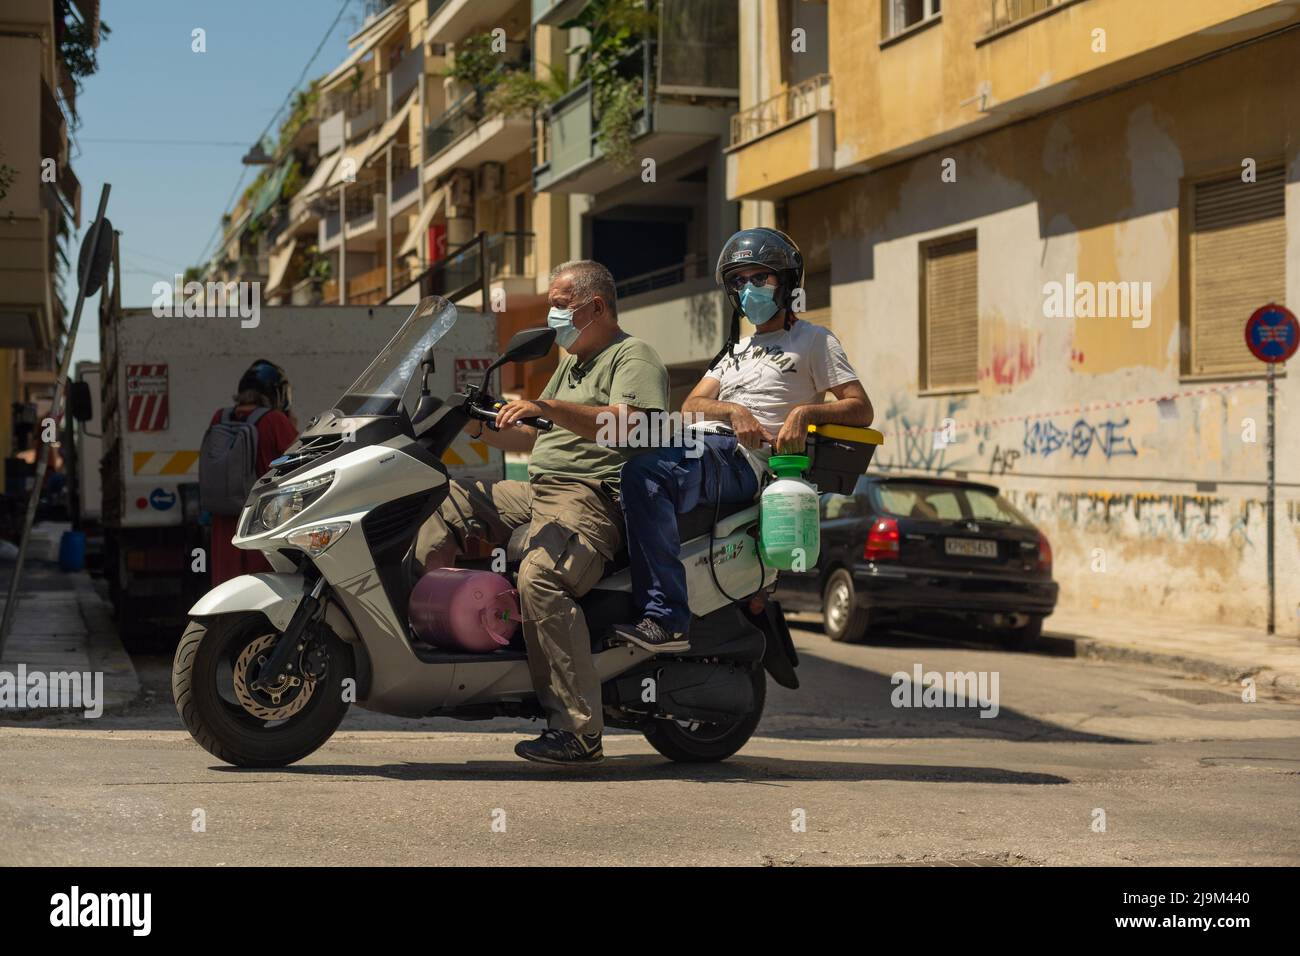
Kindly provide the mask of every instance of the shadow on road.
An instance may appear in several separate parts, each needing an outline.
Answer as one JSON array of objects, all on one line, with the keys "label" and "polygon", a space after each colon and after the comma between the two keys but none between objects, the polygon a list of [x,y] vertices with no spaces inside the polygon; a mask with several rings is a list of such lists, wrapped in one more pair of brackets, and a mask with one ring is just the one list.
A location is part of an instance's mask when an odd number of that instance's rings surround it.
[{"label": "shadow on road", "polygon": [[[600,766],[583,769],[554,767],[520,761],[469,761],[462,763],[402,763],[382,765],[303,764],[272,771],[277,774],[332,777],[375,777],[394,780],[427,781],[525,781],[604,782],[658,780],[779,785],[784,781],[830,781],[851,782],[882,781],[1032,785],[1058,785],[1070,783],[1069,779],[1053,774],[1013,771],[1000,768],[913,764],[866,763],[739,756],[718,764],[679,764],[655,755],[637,755],[609,757]],[[210,769],[229,774],[263,774],[268,772],[217,765]]]}]

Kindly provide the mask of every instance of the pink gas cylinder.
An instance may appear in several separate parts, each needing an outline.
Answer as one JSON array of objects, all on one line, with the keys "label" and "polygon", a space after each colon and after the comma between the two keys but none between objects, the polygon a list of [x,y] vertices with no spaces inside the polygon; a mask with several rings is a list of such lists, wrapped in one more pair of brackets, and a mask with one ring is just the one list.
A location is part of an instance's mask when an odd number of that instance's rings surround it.
[{"label": "pink gas cylinder", "polygon": [[457,568],[442,568],[429,571],[421,577],[413,590],[409,604],[409,617],[416,634],[422,639],[446,650],[487,653],[508,645],[518,625],[520,616],[518,594],[505,577],[486,571]]}]

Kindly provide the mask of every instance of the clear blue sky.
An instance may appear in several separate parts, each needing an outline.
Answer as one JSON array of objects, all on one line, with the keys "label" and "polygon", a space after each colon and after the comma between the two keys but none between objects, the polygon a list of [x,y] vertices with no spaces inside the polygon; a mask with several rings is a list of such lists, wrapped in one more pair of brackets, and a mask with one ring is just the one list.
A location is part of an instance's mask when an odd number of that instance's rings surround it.
[{"label": "clear blue sky", "polygon": [[[103,0],[101,16],[113,32],[99,48],[99,72],[86,79],[77,105],[82,123],[73,138],[73,167],[82,185],[82,223],[77,244],[91,224],[104,182],[113,184],[107,215],[121,235],[124,306],[150,305],[152,284],[198,263],[244,169],[246,187],[259,168],[241,166],[240,158],[275,114],[343,5],[344,15],[307,74],[307,80],[328,72],[347,55],[346,38],[361,26],[361,0]],[[95,300],[87,302],[73,360],[98,358]],[[191,52],[193,29],[206,30],[206,53]],[[75,281],[65,286],[64,299],[70,310],[75,302]],[[184,141],[214,141],[236,145],[183,145]]]}]

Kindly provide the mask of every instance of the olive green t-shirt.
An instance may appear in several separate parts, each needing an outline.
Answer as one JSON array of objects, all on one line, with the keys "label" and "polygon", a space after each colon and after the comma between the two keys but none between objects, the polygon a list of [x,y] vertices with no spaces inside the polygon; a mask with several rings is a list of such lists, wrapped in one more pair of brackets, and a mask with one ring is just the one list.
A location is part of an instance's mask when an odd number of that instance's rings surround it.
[{"label": "olive green t-shirt", "polygon": [[[575,356],[567,354],[538,398],[601,406],[626,405],[646,410],[663,411],[668,407],[668,372],[655,350],[643,341],[621,333],[586,365],[579,366]],[[585,478],[617,485],[622,466],[630,456],[628,451],[602,445],[557,426],[552,431],[539,433],[532,451],[529,466],[529,476],[554,475]]]}]

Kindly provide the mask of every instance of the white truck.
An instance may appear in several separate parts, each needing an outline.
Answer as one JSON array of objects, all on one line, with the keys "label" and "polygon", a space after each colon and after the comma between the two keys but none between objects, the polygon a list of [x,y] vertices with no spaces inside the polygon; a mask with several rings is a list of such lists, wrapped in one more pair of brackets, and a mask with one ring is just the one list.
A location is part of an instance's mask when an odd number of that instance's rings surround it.
[{"label": "white truck", "polygon": [[[209,524],[198,503],[198,462],[200,443],[216,409],[230,405],[241,374],[258,358],[282,366],[292,386],[292,410],[302,428],[316,414],[331,408],[410,313],[410,306],[263,306],[255,326],[244,327],[240,318],[156,317],[149,308],[107,312],[101,323],[101,397],[103,566],[124,640],[151,638],[175,643],[189,606],[210,587],[207,567]],[[460,320],[438,346],[433,393],[445,395],[478,378],[499,350],[495,315],[462,308]],[[505,476],[502,453],[463,434],[443,458],[452,476],[497,478]],[[204,561],[196,560],[196,549],[203,549]]]}]

